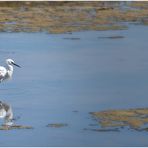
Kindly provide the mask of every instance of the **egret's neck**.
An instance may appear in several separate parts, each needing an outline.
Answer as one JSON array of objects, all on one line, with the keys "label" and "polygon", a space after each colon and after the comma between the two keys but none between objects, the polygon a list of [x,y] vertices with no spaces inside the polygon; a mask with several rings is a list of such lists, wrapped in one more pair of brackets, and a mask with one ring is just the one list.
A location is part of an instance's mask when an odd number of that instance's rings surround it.
[{"label": "egret's neck", "polygon": [[10,77],[13,73],[13,66],[12,65],[8,65],[8,73]]}]

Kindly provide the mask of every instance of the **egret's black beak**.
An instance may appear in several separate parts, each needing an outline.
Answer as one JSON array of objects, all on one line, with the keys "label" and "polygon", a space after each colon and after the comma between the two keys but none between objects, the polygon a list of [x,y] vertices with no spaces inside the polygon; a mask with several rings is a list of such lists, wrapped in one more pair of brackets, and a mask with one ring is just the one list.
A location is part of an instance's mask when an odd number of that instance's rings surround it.
[{"label": "egret's black beak", "polygon": [[14,65],[20,68],[22,67],[14,63],[11,63]]}]

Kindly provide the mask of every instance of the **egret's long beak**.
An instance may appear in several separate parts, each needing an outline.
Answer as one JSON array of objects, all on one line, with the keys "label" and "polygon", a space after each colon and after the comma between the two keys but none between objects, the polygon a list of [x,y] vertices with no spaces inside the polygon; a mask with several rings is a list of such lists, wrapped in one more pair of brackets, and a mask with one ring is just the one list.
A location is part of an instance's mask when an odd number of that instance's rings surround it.
[{"label": "egret's long beak", "polygon": [[22,67],[14,63],[11,63],[14,65],[20,68]]}]

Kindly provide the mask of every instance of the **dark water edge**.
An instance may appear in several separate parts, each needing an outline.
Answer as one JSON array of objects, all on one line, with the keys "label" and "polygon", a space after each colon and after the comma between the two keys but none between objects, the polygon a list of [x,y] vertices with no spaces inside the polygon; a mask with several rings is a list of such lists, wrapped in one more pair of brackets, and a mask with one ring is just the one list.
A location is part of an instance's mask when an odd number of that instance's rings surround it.
[{"label": "dark water edge", "polygon": [[[29,125],[35,128],[31,130],[22,130],[0,131],[0,145],[3,146],[145,146],[148,144],[147,139],[147,132],[142,132],[123,130],[120,132],[100,132],[85,130],[83,128],[90,128],[90,124],[96,124],[89,114],[89,112],[110,109],[120,109],[144,107],[148,106],[147,98],[148,98],[147,90],[148,86],[147,75],[148,74],[147,43],[148,31],[146,26],[136,25],[129,25],[129,30],[107,31],[89,31],[72,33],[72,34],[51,35],[44,33],[0,33],[0,63],[3,64],[5,59],[10,57],[23,67],[20,69],[15,68],[12,81],[5,83],[1,83],[0,92],[0,96],[1,100],[8,102],[12,105],[15,116],[21,116],[15,123],[25,125]],[[61,128],[51,128],[46,126],[53,123],[64,123],[69,125]],[[112,36],[123,36],[123,38],[115,39],[105,38]],[[73,38],[72,40],[64,38]]]}]

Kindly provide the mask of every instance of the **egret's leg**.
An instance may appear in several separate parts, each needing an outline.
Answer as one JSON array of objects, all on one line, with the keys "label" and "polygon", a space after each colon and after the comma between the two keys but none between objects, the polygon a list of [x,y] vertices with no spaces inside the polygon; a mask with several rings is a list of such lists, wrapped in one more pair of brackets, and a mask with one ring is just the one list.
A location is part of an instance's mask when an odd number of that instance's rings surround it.
[{"label": "egret's leg", "polygon": [[4,121],[4,125],[9,126],[13,125],[12,119],[11,118],[7,116]]}]

